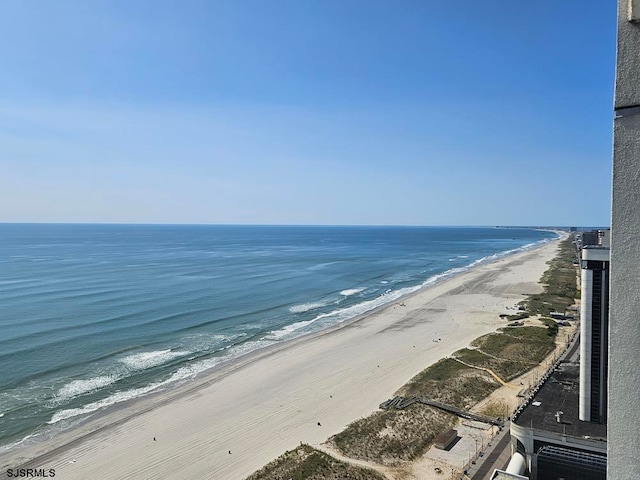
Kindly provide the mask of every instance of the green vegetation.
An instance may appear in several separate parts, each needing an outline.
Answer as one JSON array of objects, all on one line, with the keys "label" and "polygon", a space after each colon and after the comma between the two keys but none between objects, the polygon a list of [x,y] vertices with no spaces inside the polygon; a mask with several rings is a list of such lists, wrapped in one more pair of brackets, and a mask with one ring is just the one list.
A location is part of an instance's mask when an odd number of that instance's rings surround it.
[{"label": "green vegetation", "polygon": [[579,296],[576,281],[576,267],[573,263],[576,259],[576,250],[572,242],[572,237],[568,237],[565,241],[560,242],[558,256],[548,263],[549,267],[547,271],[543,274],[541,281],[544,287],[544,292],[540,294],[532,295],[521,303],[527,310],[531,314],[538,314],[547,315],[553,311],[557,311],[564,312]]},{"label": "green vegetation", "polygon": [[[395,394],[407,398],[415,396],[425,397],[461,408],[468,409],[497,389],[500,385],[490,374],[482,369],[489,369],[505,380],[511,380],[538,364],[555,348],[555,339],[548,334],[548,328],[532,326],[522,327],[504,327],[497,332],[480,337],[472,343],[475,349],[465,348],[454,353],[454,358],[443,359],[419,373]],[[352,423],[342,432],[331,438],[331,442],[344,454],[351,457],[393,466],[417,458],[426,452],[436,436],[455,424],[455,418],[451,415],[420,404],[414,404],[403,410],[392,409],[381,411]],[[502,415],[490,415],[496,417],[504,415],[504,408],[501,404],[497,409]]]},{"label": "green vegetation", "polygon": [[414,404],[403,410],[397,410],[393,409],[380,411],[352,423],[343,431],[331,438],[331,442],[342,452],[349,457],[372,461],[380,464],[393,465],[416,459],[426,452],[436,436],[452,427],[456,421],[456,416],[423,405]]},{"label": "green vegetation", "polygon": [[406,397],[419,396],[438,401],[461,408],[469,408],[500,386],[497,382],[489,373],[464,365],[452,358],[446,358],[429,367],[414,377],[395,394]]},{"label": "green vegetation", "polygon": [[508,414],[510,407],[507,402],[503,401],[494,400],[489,402],[482,408],[481,413],[489,417],[494,418],[505,418]]},{"label": "green vegetation", "polygon": [[[456,417],[440,410],[420,404],[414,404],[403,410],[392,409],[380,411],[352,423],[342,432],[331,438],[332,443],[347,456],[376,462],[381,464],[392,465],[417,458],[426,452],[436,436],[452,427],[456,422]],[[449,358],[441,360],[418,374],[395,394],[406,397],[420,396],[463,408],[469,408],[501,385],[488,373],[462,364],[454,359]]]},{"label": "green vegetation", "polygon": [[516,321],[525,319],[530,317],[530,313],[523,312],[519,313],[510,315],[508,314],[503,314],[499,315],[500,318],[504,318],[508,321]]},{"label": "green vegetation", "polygon": [[293,450],[288,451],[247,478],[247,480],[315,480],[333,479],[356,480],[384,480],[384,477],[375,471],[355,466],[339,461],[324,453],[314,449],[307,445],[302,445]]},{"label": "green vegetation", "polygon": [[[339,450],[350,457],[373,461],[382,464],[393,465],[417,458],[426,452],[437,435],[452,427],[456,422],[455,416],[421,404],[414,404],[403,410],[391,409],[377,412],[350,424],[344,431],[332,437],[331,441]],[[501,385],[488,373],[462,364],[454,359],[449,358],[441,360],[418,374],[395,394],[406,397],[420,396],[463,408],[469,408]]]},{"label": "green vegetation", "polygon": [[[531,365],[540,363],[549,354],[555,349],[555,337],[548,335],[548,329],[534,326],[524,326],[522,327],[506,327],[499,329],[499,332],[485,335],[474,340],[471,345],[483,353],[495,359],[505,361],[504,367],[499,367],[506,375],[507,379],[513,378],[528,369]],[[521,364],[522,368],[518,371],[517,364]]]},{"label": "green vegetation", "polygon": [[479,350],[463,349],[453,353],[454,357],[466,363],[477,367],[490,369],[504,380],[508,381],[520,375],[529,369],[532,366],[521,361],[494,358],[488,355]]},{"label": "green vegetation", "polygon": [[547,317],[541,317],[540,320],[541,321],[547,326],[547,334],[552,337],[555,337],[557,334],[559,329],[558,324],[555,320]]},{"label": "green vegetation", "polygon": [[548,327],[551,325],[557,325],[556,321],[554,319],[547,317],[540,317],[539,319],[544,325]]},{"label": "green vegetation", "polygon": [[489,334],[475,339],[471,344],[475,349],[463,349],[453,353],[454,357],[467,364],[482,368],[486,368],[491,370],[506,381],[510,380],[526,372],[533,365],[538,364],[555,349],[555,336],[558,328],[555,321],[548,319],[547,328],[532,326],[517,326],[500,328],[498,332]]}]

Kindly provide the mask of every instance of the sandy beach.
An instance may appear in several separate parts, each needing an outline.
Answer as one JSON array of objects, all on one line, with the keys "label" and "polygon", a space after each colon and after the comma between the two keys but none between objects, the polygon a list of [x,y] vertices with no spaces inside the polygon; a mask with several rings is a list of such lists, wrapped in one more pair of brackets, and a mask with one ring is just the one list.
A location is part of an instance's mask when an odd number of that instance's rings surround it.
[{"label": "sandy beach", "polygon": [[515,305],[524,295],[543,291],[538,282],[559,243],[554,241],[534,250],[518,254],[484,265],[425,289],[343,326],[254,354],[227,367],[202,375],[189,384],[118,409],[56,437],[48,443],[16,450],[0,457],[3,476],[8,468],[25,467],[55,469],[55,477],[63,479],[241,479],[300,443],[318,444],[340,431],[349,423],[372,412],[413,376],[434,362],[469,344],[471,340],[506,324],[497,314],[512,313]]}]

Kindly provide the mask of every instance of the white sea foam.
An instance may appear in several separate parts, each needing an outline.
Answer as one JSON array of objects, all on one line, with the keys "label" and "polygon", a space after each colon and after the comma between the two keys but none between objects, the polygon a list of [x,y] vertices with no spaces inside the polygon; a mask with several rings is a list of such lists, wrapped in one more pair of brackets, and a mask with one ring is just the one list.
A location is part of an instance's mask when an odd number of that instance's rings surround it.
[{"label": "white sea foam", "polygon": [[361,292],[365,290],[365,288],[356,288],[352,289],[345,289],[340,292],[339,291],[340,295],[347,296],[351,296]]},{"label": "white sea foam", "polygon": [[213,357],[198,361],[184,366],[178,369],[169,379],[164,381],[161,385],[165,385],[171,383],[191,378],[202,372],[222,363],[239,357],[245,354],[276,343],[274,340],[263,339],[239,344],[229,348],[225,356],[219,357]]},{"label": "white sea foam", "polygon": [[195,377],[199,373],[204,371],[217,365],[223,361],[223,359],[219,357],[214,357],[189,364],[182,367],[172,374],[170,378],[163,383],[166,384],[176,382]]},{"label": "white sea foam", "polygon": [[313,320],[303,321],[288,325],[278,330],[269,333],[266,338],[277,340],[279,340],[296,331],[309,325],[315,321],[315,319]]},{"label": "white sea foam", "polygon": [[[396,290],[389,289],[379,296],[374,299],[362,302],[349,307],[318,315],[313,321],[329,317],[335,317],[336,323],[361,315],[381,306],[394,301],[404,296],[415,292],[424,287],[432,285],[448,277],[465,272],[480,264],[491,262],[515,253],[523,252],[550,241],[546,239],[542,241],[530,244],[510,250],[483,257],[472,262],[468,265],[460,267],[453,268],[432,276],[427,279],[421,284],[411,287],[406,287]],[[351,292],[358,289],[346,290],[339,293]],[[360,292],[365,289],[359,289]]]},{"label": "white sea foam", "polygon": [[31,441],[32,438],[36,437],[36,434],[32,433],[27,435],[23,438],[19,440],[12,443],[7,444],[0,446],[0,453],[2,453],[13,450],[16,447],[27,444]]},{"label": "white sea foam", "polygon": [[70,382],[60,388],[56,395],[57,400],[64,401],[99,389],[114,383],[119,379],[116,376],[106,375],[104,376],[99,376],[88,379],[76,380]]},{"label": "white sea foam", "polygon": [[167,379],[147,386],[115,393],[106,398],[90,403],[80,408],[76,408],[61,410],[55,413],[47,423],[54,424],[72,418],[93,413],[99,410],[139,397],[143,396],[169,384],[195,377],[197,374],[209,369],[225,361],[233,359],[250,352],[276,343],[276,342],[265,339],[238,345],[229,350],[228,354],[223,357],[216,357],[210,358],[187,365],[180,368]]},{"label": "white sea foam", "polygon": [[[381,306],[394,301],[405,295],[412,293],[421,288],[421,285],[411,287],[407,287],[396,290],[387,289],[384,293],[373,299],[358,303],[354,305],[318,315],[309,323],[328,318],[335,320],[330,323],[338,323],[355,317],[363,314]],[[323,321],[323,326],[326,324]]]},{"label": "white sea foam", "polygon": [[267,339],[263,339],[239,344],[230,349],[228,355],[224,360],[233,359],[261,348],[263,348],[277,343],[272,340]]},{"label": "white sea foam", "polygon": [[133,370],[142,370],[163,364],[173,359],[187,355],[192,352],[186,351],[173,351],[169,349],[165,350],[145,352],[130,355],[120,360],[123,363]]},{"label": "white sea foam", "polygon": [[108,397],[88,404],[80,408],[65,409],[55,413],[50,421],[46,422],[49,424],[53,424],[74,417],[91,413],[103,408],[135,398],[155,390],[161,386],[163,382],[160,382],[144,387],[115,393]]},{"label": "white sea foam", "polygon": [[327,303],[319,302],[309,302],[311,303],[306,303],[293,306],[289,308],[289,313],[304,313],[308,311],[323,307],[327,305]]},{"label": "white sea foam", "polygon": [[[431,285],[445,278],[461,273],[465,272],[479,265],[492,262],[511,255],[527,251],[551,241],[548,239],[544,239],[544,240],[519,247],[509,250],[500,252],[477,259],[465,266],[453,268],[429,278],[421,285],[424,286]],[[468,256],[460,256],[460,258],[468,258]]]},{"label": "white sea foam", "polygon": [[64,420],[92,413],[119,403],[143,396],[169,384],[195,376],[196,374],[211,368],[225,359],[217,357],[208,359],[185,366],[179,369],[167,379],[159,382],[153,383],[144,387],[132,389],[115,393],[103,399],[88,404],[80,408],[67,409],[56,412],[52,417],[48,424],[54,424]]},{"label": "white sea foam", "polygon": [[225,362],[255,350],[271,345],[276,342],[267,340],[259,340],[248,342],[231,347],[225,356],[208,358],[184,366],[180,368],[168,379],[162,382],[161,386],[195,377],[198,374]]},{"label": "white sea foam", "polygon": [[241,332],[243,333],[229,334],[219,334],[201,333],[193,334],[183,337],[181,341],[182,348],[188,350],[192,353],[195,351],[213,351],[229,345],[233,340],[247,336],[247,333]]},{"label": "white sea foam", "polygon": [[432,285],[444,279],[457,274],[463,273],[478,265],[491,262],[519,252],[524,252],[546,243],[551,239],[545,239],[538,242],[532,243],[513,249],[486,256],[476,260],[465,266],[453,268],[432,276],[425,280],[422,284],[411,287],[405,287],[394,291],[389,289],[377,298],[354,305],[350,307],[319,315],[315,320],[326,317],[335,317],[341,321],[360,315],[385,304],[396,300],[401,297],[412,293],[424,287]]},{"label": "white sea foam", "polygon": [[[100,389],[113,384],[124,377],[122,374],[104,375],[97,376],[89,379],[74,380],[66,384],[58,390],[53,400],[53,404],[60,404],[77,397]],[[159,351],[144,352],[127,356],[119,361],[124,364],[132,370],[137,371],[142,370],[163,364],[173,359],[187,355],[192,352],[186,351],[172,351],[168,349]],[[73,409],[78,411],[83,409]]]}]

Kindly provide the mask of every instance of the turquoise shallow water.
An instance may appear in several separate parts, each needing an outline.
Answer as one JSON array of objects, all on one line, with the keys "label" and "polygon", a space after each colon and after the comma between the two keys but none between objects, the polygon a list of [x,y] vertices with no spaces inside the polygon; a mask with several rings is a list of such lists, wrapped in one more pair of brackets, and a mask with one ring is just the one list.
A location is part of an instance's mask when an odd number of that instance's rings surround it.
[{"label": "turquoise shallow water", "polygon": [[41,440],[110,406],[188,381],[198,373],[259,348],[334,325],[389,302],[430,283],[507,254],[557,237],[551,232],[523,229],[424,227],[183,226],[1,224],[0,229],[0,363],[0,444],[6,448],[17,443]]}]

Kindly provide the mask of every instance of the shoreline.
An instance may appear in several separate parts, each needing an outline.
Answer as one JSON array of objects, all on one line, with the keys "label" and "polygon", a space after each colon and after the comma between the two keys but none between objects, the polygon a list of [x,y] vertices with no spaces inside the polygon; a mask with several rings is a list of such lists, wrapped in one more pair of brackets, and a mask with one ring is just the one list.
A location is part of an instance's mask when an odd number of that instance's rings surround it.
[{"label": "shoreline", "polygon": [[[88,447],[97,461],[94,466],[84,465],[93,470],[109,456],[105,453],[99,461],[101,447],[100,442],[118,436],[116,431],[135,423],[137,428],[162,422],[162,416],[169,418],[175,416],[165,411],[177,408],[176,404],[202,401],[205,394],[213,394],[221,399],[243,400],[237,396],[248,389],[232,381],[240,376],[247,377],[247,371],[257,370],[264,376],[273,376],[274,368],[266,368],[270,364],[277,363],[278,386],[285,386],[282,376],[291,362],[283,361],[293,357],[293,366],[309,368],[309,360],[304,360],[305,352],[300,350],[314,350],[314,358],[319,357],[326,360],[328,346],[330,353],[336,353],[335,347],[352,347],[357,350],[359,341],[368,340],[371,347],[379,346],[379,341],[372,341],[372,335],[358,339],[358,330],[370,330],[369,334],[383,334],[389,340],[411,340],[421,342],[426,340],[426,332],[433,338],[433,342],[420,345],[420,359],[425,358],[428,362],[422,364],[422,360],[414,361],[412,365],[420,364],[420,368],[400,369],[397,363],[381,371],[370,373],[361,368],[353,372],[341,371],[343,383],[351,377],[369,373],[375,383],[376,373],[385,373],[385,385],[391,382],[400,386],[415,374],[449,353],[465,346],[469,343],[460,343],[471,335],[469,341],[481,334],[487,333],[504,324],[496,315],[504,311],[495,312],[495,320],[488,322],[467,322],[462,318],[465,333],[459,341],[454,341],[455,331],[440,318],[438,322],[429,320],[417,323],[415,318],[407,319],[405,313],[419,313],[427,305],[445,296],[451,296],[454,290],[469,280],[485,275],[503,271],[507,267],[499,268],[503,264],[518,264],[518,259],[526,262],[526,257],[536,257],[542,251],[547,251],[545,261],[554,257],[549,251],[555,252],[560,237],[526,250],[506,255],[491,261],[478,264],[465,271],[445,277],[442,281],[427,285],[417,290],[348,320],[320,331],[311,333],[254,351],[201,373],[188,383],[168,388],[106,409],[83,421],[79,424],[59,433],[50,440],[38,444],[15,448],[1,454],[0,463],[6,467],[17,467],[30,458],[34,459],[28,466],[50,468],[53,463],[63,472],[69,471],[63,478],[82,478],[87,470],[78,469],[80,461],[73,461],[82,456],[73,451],[80,446]],[[242,478],[282,453],[287,448],[283,448],[275,453],[264,454],[258,464],[250,467],[237,463],[237,458],[222,457],[227,463],[235,464],[234,468],[221,467],[220,474],[225,478]],[[342,408],[347,412],[339,423],[343,426],[359,417],[376,409],[378,404],[385,399],[374,394],[375,398],[368,399],[358,408]],[[440,329],[440,338],[451,339],[455,344],[444,346],[435,341],[434,332],[438,335],[438,330],[423,328],[431,323],[438,323],[444,330]],[[208,441],[193,430],[193,424],[188,432],[196,437],[194,447],[202,448],[209,444],[216,443],[215,439]],[[418,353],[414,348],[405,344],[403,348],[393,347],[399,354],[399,360],[406,359],[407,354]],[[238,391],[228,394],[216,392],[217,387],[224,383],[233,385]],[[151,461],[145,472],[161,471],[166,476],[168,465],[164,464],[158,471],[153,468],[159,463]],[[298,442],[279,431],[283,440],[279,443],[294,447]],[[421,327],[421,337],[406,336],[406,330]],[[316,429],[305,427],[315,434],[319,430],[323,431],[324,439],[340,430],[329,432],[324,428]],[[546,268],[546,262],[542,262],[541,270],[534,280],[530,278],[524,283],[528,285],[533,281],[537,283],[542,273]],[[269,388],[268,382],[252,377],[257,387],[262,386],[263,390]],[[138,433],[125,428],[129,432],[128,438],[148,439],[153,437],[148,435],[137,437]],[[176,475],[176,471],[184,473],[184,469],[191,470],[188,461],[184,468],[168,468]],[[351,354],[338,351],[348,363]],[[380,355],[393,364],[394,355]],[[273,403],[274,397],[277,401],[277,391],[266,397]],[[234,414],[232,410],[220,407],[217,411]],[[244,419],[236,414],[235,424],[241,424]],[[191,419],[192,415],[182,409],[180,414],[184,414]],[[117,478],[127,478],[125,472],[120,472]],[[336,388],[333,397],[341,396]],[[399,368],[402,372],[403,378],[397,375]],[[190,454],[195,454],[193,448],[189,448]],[[300,430],[293,425],[290,430]],[[457,322],[450,311],[452,321]],[[269,412],[259,409],[263,415]],[[327,416],[320,410],[316,413]],[[217,449],[226,454],[226,449]],[[248,394],[256,394],[249,389]],[[255,401],[250,406],[256,408]],[[196,430],[201,430],[196,422]],[[510,298],[511,305],[516,302]],[[411,370],[411,375],[404,371]],[[363,322],[366,318],[371,322]],[[201,464],[197,471],[201,472]],[[211,433],[216,434],[215,428]]]},{"label": "shoreline", "polygon": [[[54,429],[26,437],[21,440],[0,446],[0,464],[4,457],[28,448],[35,448],[42,444],[59,443],[55,441],[81,428],[87,427],[106,416],[114,416],[123,410],[130,410],[128,417],[147,411],[155,406],[164,404],[176,395],[180,395],[199,387],[201,383],[219,379],[249,363],[288,347],[307,340],[330,333],[383,311],[394,304],[398,304],[426,290],[439,285],[484,265],[489,265],[512,256],[531,251],[562,239],[565,232],[554,230],[543,230],[558,234],[558,238],[545,240],[486,256],[476,260],[468,265],[453,268],[434,275],[417,285],[400,289],[415,289],[398,297],[332,325],[259,348],[226,360],[197,373],[193,377],[181,379],[161,386],[157,389],[139,396],[115,403],[78,417],[69,424],[57,430]],[[136,404],[141,404],[141,408],[136,408]],[[76,437],[71,434],[72,440]]]}]

